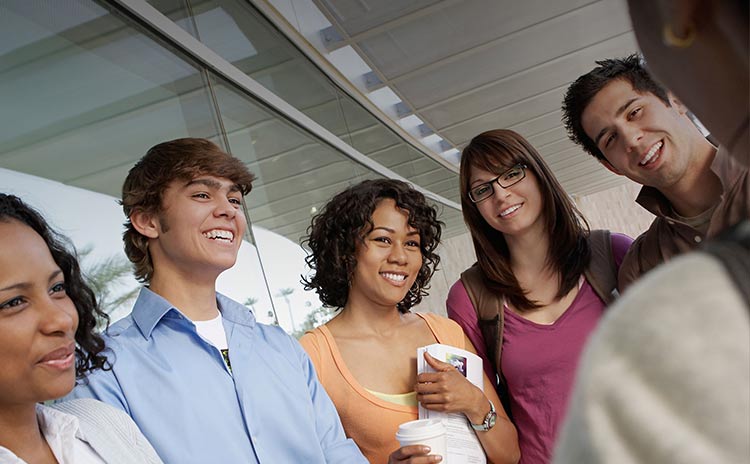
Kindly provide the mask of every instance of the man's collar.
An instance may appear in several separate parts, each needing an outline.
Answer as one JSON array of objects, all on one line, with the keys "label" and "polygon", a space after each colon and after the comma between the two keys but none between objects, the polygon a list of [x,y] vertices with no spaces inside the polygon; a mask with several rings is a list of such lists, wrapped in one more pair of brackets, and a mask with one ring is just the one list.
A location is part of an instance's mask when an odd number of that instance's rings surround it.
[{"label": "man's collar", "polygon": [[668,199],[656,188],[648,186],[643,186],[640,191],[636,199],[636,202],[648,211],[658,217],[663,217],[671,215],[672,211],[672,206]]},{"label": "man's collar", "polygon": [[[653,187],[643,185],[636,199],[637,203],[657,217],[670,217],[673,213],[673,208],[671,203],[662,192]],[[717,175],[722,185],[722,191],[726,192],[727,188],[726,181],[729,176],[725,172],[732,163],[731,158],[723,147],[719,146],[716,150],[710,169]]]},{"label": "man's collar", "polygon": [[155,327],[162,318],[173,309],[177,310],[171,303],[147,287],[143,287],[140,292],[132,311],[132,316],[135,323],[144,338],[149,339],[152,332]]},{"label": "man's collar", "polygon": [[[172,312],[178,317],[184,318],[192,324],[192,322],[166,299],[151,290],[147,287],[143,287],[137,299],[132,312],[133,320],[144,338],[148,339],[156,326],[162,319]],[[217,304],[223,318],[231,322],[253,328],[256,322],[254,316],[248,308],[221,294],[216,293]]]}]

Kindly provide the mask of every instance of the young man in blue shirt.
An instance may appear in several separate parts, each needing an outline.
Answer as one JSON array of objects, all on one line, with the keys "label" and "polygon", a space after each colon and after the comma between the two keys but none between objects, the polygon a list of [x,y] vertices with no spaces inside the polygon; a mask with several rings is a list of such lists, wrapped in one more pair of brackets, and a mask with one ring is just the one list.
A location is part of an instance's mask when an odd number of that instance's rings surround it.
[{"label": "young man in blue shirt", "polygon": [[126,254],[134,264],[136,277],[145,284],[130,315],[110,327],[106,338],[112,370],[98,372],[73,391],[73,397],[93,397],[121,408],[132,417],[166,463],[353,463],[366,461],[352,440],[346,438],[334,405],[318,381],[311,362],[299,344],[279,328],[258,323],[249,309],[215,291],[215,282],[220,273],[234,265],[247,224],[242,208],[242,197],[250,192],[254,177],[243,163],[207,140],[184,138],[155,145],[130,171],[123,186],[122,205],[127,218],[124,236]]}]

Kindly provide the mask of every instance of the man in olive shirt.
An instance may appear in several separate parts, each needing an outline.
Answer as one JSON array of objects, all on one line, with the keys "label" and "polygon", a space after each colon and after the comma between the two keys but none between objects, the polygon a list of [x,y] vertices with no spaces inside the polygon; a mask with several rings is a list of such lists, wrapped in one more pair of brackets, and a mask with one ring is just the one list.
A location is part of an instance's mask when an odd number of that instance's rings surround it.
[{"label": "man in olive shirt", "polygon": [[643,186],[636,201],[657,217],[648,230],[636,239],[620,267],[619,286],[621,291],[640,276],[675,255],[694,249],[707,237],[711,237],[742,219],[750,217],[750,190],[748,186],[748,169],[730,157],[724,148],[716,148],[706,139],[690,118],[686,107],[651,77],[644,67],[640,56],[632,55],[625,58],[599,61],[596,68],[576,80],[567,90],[563,105],[563,118],[571,139],[600,161],[602,165],[616,174],[625,176]]}]

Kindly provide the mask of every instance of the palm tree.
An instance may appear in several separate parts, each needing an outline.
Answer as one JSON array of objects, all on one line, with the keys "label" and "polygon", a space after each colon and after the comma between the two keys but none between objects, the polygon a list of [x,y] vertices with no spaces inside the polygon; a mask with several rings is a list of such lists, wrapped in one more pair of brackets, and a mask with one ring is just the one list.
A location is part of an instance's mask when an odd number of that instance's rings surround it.
[{"label": "palm tree", "polygon": [[84,271],[88,283],[94,292],[101,309],[108,314],[112,315],[118,312],[126,312],[141,288],[136,286],[128,290],[116,292],[113,287],[118,284],[123,284],[122,280],[132,275],[132,264],[120,255],[111,255],[92,264],[87,264],[93,248],[89,245],[79,251],[80,262],[85,262]]},{"label": "palm tree", "polygon": [[283,297],[286,303],[287,304],[293,332],[295,331],[295,325],[292,310],[290,299],[288,297],[294,292],[294,288],[283,288],[278,290],[277,297]]},{"label": "palm tree", "polygon": [[248,297],[243,304],[246,306],[250,307],[251,311],[253,311],[255,314],[254,304],[258,302],[258,299],[254,297]]},{"label": "palm tree", "polygon": [[292,333],[293,336],[298,339],[306,332],[315,328],[329,321],[333,315],[334,311],[333,309],[321,306],[308,313],[308,314],[300,329]]}]

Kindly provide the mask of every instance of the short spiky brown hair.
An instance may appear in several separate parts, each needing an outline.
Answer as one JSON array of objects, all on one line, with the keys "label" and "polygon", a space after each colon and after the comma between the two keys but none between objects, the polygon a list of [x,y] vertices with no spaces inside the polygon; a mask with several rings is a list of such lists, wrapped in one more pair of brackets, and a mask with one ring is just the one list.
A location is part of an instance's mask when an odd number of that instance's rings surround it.
[{"label": "short spiky brown hair", "polygon": [[666,106],[671,106],[667,90],[651,76],[646,67],[642,56],[638,54],[633,54],[624,58],[610,59],[596,61],[597,67],[580,77],[568,88],[564,97],[562,108],[563,115],[562,119],[571,140],[582,147],[590,154],[600,160],[606,159],[594,142],[585,132],[582,125],[582,115],[592,100],[606,85],[615,80],[619,79],[630,83],[633,89],[640,93],[651,93],[664,102]]},{"label": "short spiky brown hair", "polygon": [[137,231],[133,226],[130,219],[133,213],[138,212],[157,214],[162,211],[162,201],[164,192],[173,181],[178,180],[189,181],[201,175],[207,175],[228,179],[237,185],[243,196],[250,192],[255,178],[242,161],[225,152],[214,143],[206,139],[196,138],[182,138],[161,143],[153,147],[131,168],[123,186],[121,203],[127,219],[124,225],[126,229],[123,235],[125,253],[134,265],[134,272],[137,279],[142,282],[150,282],[154,269],[148,249],[148,239]]}]

